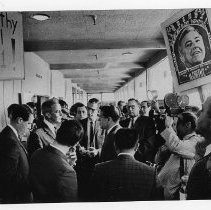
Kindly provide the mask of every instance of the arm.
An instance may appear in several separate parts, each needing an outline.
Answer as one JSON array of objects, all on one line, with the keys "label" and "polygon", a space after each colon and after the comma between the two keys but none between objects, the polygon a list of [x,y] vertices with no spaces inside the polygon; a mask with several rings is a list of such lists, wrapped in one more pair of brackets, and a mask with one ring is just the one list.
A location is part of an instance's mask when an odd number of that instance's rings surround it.
[{"label": "arm", "polygon": [[39,135],[35,132],[32,132],[29,137],[27,143],[27,149],[30,157],[31,157],[33,153],[37,150],[41,148],[43,148],[43,144],[41,139]]},{"label": "arm", "polygon": [[161,135],[165,140],[165,144],[171,151],[176,153],[180,155],[185,158],[191,158],[191,159],[195,157],[195,147],[196,141],[190,140],[192,141],[186,140],[188,141],[183,141],[179,139],[179,138],[175,132],[170,126],[169,128],[166,128],[162,133],[161,131]]},{"label": "arm", "polygon": [[16,195],[16,193],[18,186],[18,177],[19,179],[17,172],[18,168],[19,152],[18,147],[16,144],[12,143],[12,144],[7,145],[4,147],[4,151],[1,155],[0,171],[1,171],[2,186],[1,187],[4,194],[4,196],[10,203],[10,199],[12,201]]}]

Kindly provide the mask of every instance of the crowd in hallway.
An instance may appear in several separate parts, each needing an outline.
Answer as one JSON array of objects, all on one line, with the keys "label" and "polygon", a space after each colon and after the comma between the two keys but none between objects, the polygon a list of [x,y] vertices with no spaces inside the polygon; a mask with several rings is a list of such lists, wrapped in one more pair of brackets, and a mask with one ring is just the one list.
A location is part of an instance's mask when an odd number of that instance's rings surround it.
[{"label": "crowd in hallway", "polygon": [[211,199],[211,97],[208,97],[203,106],[202,110],[195,106],[185,106],[175,117],[169,114],[165,105],[158,101],[145,101],[139,102],[136,98],[131,98],[127,101],[120,101],[116,104],[103,105],[97,98],[92,98],[85,104],[78,102],[69,107],[64,100],[53,98],[45,100],[41,105],[41,115],[37,112],[38,104],[31,102],[24,104],[11,104],[7,109],[9,123],[0,133],[0,203],[10,204],[15,203],[45,203],[78,202],[119,201],[177,200],[184,199],[194,200]]}]

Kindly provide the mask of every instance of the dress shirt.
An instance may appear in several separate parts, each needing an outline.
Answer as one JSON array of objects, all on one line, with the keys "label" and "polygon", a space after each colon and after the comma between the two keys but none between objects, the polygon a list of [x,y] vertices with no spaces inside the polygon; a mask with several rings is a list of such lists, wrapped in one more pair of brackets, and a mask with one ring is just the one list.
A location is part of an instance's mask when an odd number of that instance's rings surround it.
[{"label": "dress shirt", "polygon": [[[90,137],[91,131],[90,133],[91,127],[91,121],[93,123],[93,136],[95,133],[95,122],[97,121],[92,121],[88,118],[87,125],[87,130],[88,142],[90,142],[91,144]],[[94,142],[94,135],[93,137],[93,144]],[[89,144],[88,147],[90,146]]]},{"label": "dress shirt", "polygon": [[116,156],[127,155],[134,157],[134,154],[129,153],[125,153],[123,152],[121,153],[120,153]]},{"label": "dress shirt", "polygon": [[206,147],[206,151],[204,155],[205,156],[207,156],[210,152],[211,154],[211,144],[210,144]]},{"label": "dress shirt", "polygon": [[51,123],[45,119],[44,118],[44,123],[48,126],[53,133],[54,134],[56,135],[55,128],[55,126]]},{"label": "dress shirt", "polygon": [[8,124],[8,125],[13,131],[19,140],[21,140],[19,136],[17,131],[12,125]]},{"label": "dress shirt", "polygon": [[111,130],[117,125],[119,124],[115,124],[107,130],[107,136]]},{"label": "dress shirt", "polygon": [[128,128],[131,128],[132,126],[132,119],[133,121],[133,125],[134,127],[135,123],[139,116],[132,118],[130,118],[130,122]]}]

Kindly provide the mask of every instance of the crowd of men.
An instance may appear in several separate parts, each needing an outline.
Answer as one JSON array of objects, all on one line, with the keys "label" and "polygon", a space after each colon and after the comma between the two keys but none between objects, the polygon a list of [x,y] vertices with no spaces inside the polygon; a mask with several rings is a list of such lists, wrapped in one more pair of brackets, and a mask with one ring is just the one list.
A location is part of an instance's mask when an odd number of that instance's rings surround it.
[{"label": "crowd of men", "polygon": [[82,103],[76,103],[69,109],[65,101],[54,98],[46,100],[41,107],[42,115],[38,116],[36,112],[36,105],[31,102],[22,105],[13,104],[8,107],[8,116],[10,123],[0,132],[0,203],[27,203],[36,202],[40,203],[53,202],[114,201],[179,200],[182,188],[187,199],[211,199],[211,138],[211,97],[209,97],[203,105],[203,109],[198,113],[199,109],[189,106],[174,118],[165,114],[165,108],[157,102],[150,103],[146,101],[140,102],[132,97],[127,102],[119,101],[117,106],[111,105],[101,106],[99,100],[95,98],[90,99],[86,106]]}]

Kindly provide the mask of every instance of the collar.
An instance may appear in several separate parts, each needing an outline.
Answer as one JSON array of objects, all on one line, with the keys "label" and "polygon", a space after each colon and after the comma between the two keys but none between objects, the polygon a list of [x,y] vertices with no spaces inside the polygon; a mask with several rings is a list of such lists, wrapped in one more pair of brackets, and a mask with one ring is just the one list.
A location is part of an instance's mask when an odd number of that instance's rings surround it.
[{"label": "collar", "polygon": [[131,122],[131,119],[134,119],[134,123],[135,123],[139,116],[135,116],[137,117],[131,118],[130,119]]},{"label": "collar", "polygon": [[109,134],[109,133],[114,127],[118,125],[119,124],[115,124],[107,130],[107,134]]},{"label": "collar", "polygon": [[8,125],[12,130],[15,134],[18,139],[19,140],[20,140],[17,130],[11,125],[9,123]]},{"label": "collar", "polygon": [[185,136],[184,136],[183,140],[188,140],[194,136],[198,135],[194,132],[193,132],[189,134]]},{"label": "collar", "polygon": [[129,153],[125,153],[123,152],[121,153],[120,153],[116,156],[127,155],[133,157],[134,157],[134,154]]},{"label": "collar", "polygon": [[67,152],[65,151],[60,147],[58,147],[52,144],[50,144],[50,146],[60,151],[60,153],[61,151],[63,155],[64,153],[65,157]]},{"label": "collar", "polygon": [[53,134],[57,135],[55,133],[55,129],[54,125],[45,119],[44,118],[44,122],[49,128],[53,133]]},{"label": "collar", "polygon": [[206,147],[206,151],[204,156],[209,155],[207,154],[211,153],[211,144],[210,144]]}]

